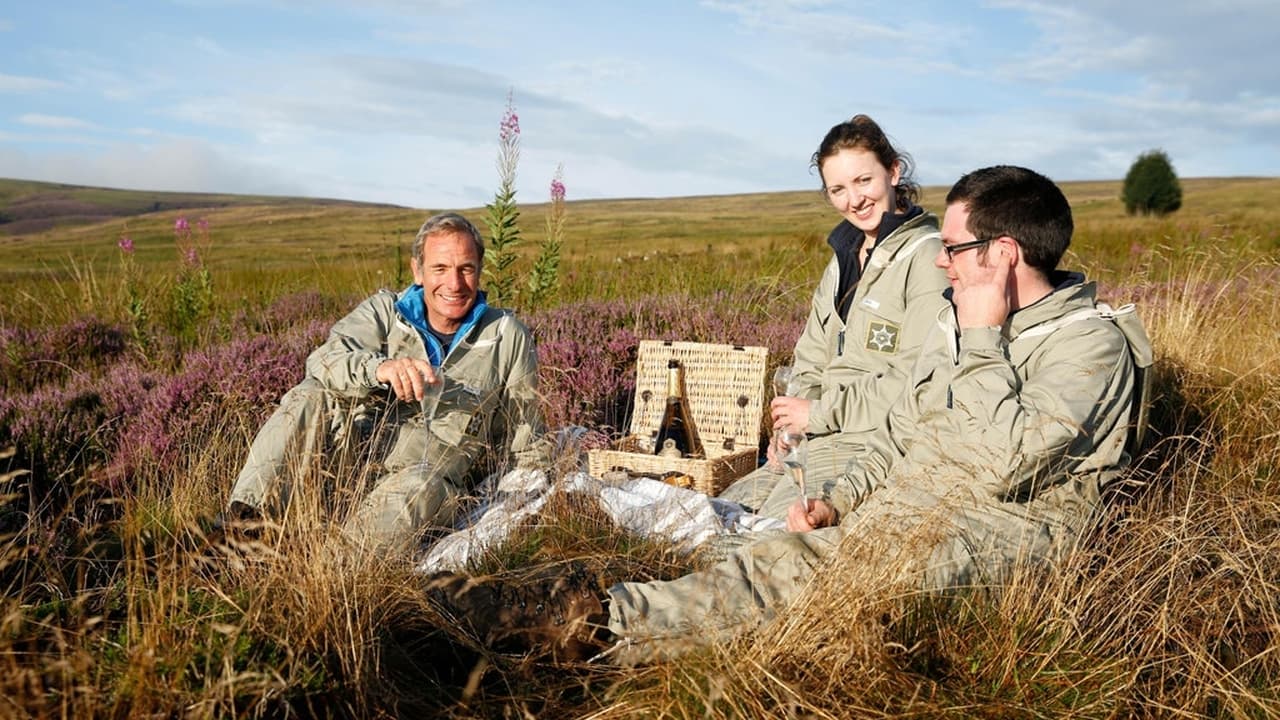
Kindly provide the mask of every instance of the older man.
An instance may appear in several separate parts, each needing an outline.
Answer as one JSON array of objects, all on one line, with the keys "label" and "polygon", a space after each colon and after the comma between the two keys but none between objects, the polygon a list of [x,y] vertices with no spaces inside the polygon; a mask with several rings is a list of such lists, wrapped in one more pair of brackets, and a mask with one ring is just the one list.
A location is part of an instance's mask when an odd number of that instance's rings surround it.
[{"label": "older man", "polygon": [[307,357],[305,380],[290,390],[257,436],[232,491],[223,522],[283,514],[294,492],[293,481],[334,438],[378,434],[377,447],[390,447],[379,460],[385,470],[344,526],[349,537],[360,544],[379,550],[408,547],[424,528],[451,525],[458,503],[485,474],[514,465],[536,468],[543,460],[538,442],[543,432],[534,341],[528,329],[508,311],[488,307],[479,285],[485,247],[478,228],[459,214],[445,213],[427,218],[413,241],[411,263],[415,283],[398,295],[381,290],[333,326],[326,342]]},{"label": "older man", "polygon": [[620,641],[618,659],[639,661],[670,654],[759,625],[795,599],[844,544],[896,547],[906,552],[871,554],[867,562],[903,562],[922,588],[939,589],[998,579],[1019,563],[1051,561],[1073,546],[1100,505],[1101,491],[1130,461],[1126,446],[1135,407],[1135,366],[1131,356],[1149,357],[1149,344],[1139,326],[1126,333],[1107,309],[1096,304],[1095,286],[1078,274],[1055,270],[1071,239],[1073,223],[1067,199],[1049,179],[1024,168],[997,165],[963,176],[949,193],[937,263],[950,279],[949,300],[913,369],[906,392],[846,475],[827,485],[825,498],[796,503],[788,517],[790,532],[741,547],[722,563],[671,581],[616,584],[601,598],[585,592],[572,577],[516,590],[534,596],[513,607],[484,608],[484,584],[437,577],[431,589],[446,607],[491,616],[490,636],[577,649],[592,646],[591,626],[607,622],[608,634]]}]

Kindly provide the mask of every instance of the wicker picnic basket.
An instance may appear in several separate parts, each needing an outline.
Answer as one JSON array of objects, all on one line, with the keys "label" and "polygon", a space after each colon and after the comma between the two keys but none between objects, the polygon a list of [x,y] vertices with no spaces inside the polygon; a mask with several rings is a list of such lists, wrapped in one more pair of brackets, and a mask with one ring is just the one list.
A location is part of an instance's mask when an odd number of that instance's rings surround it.
[{"label": "wicker picnic basket", "polygon": [[[629,433],[611,448],[591,450],[588,457],[589,473],[597,478],[613,470],[623,470],[632,475],[650,475],[715,496],[733,481],[757,468],[767,355],[765,347],[645,340],[639,343],[634,407]],[[663,458],[653,454],[653,443],[665,406],[668,360],[676,358],[684,368],[685,389],[693,419],[704,449],[705,458]]]}]

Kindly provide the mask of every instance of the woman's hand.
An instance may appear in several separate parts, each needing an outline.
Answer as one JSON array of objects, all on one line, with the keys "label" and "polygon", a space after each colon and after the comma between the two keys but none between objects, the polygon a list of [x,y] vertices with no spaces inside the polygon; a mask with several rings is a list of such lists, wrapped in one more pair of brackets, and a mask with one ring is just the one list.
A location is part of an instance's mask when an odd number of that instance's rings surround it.
[{"label": "woman's hand", "polygon": [[809,421],[811,401],[807,399],[787,396],[778,396],[771,401],[770,409],[773,426],[775,430],[785,427],[794,432],[802,434],[807,432]]}]

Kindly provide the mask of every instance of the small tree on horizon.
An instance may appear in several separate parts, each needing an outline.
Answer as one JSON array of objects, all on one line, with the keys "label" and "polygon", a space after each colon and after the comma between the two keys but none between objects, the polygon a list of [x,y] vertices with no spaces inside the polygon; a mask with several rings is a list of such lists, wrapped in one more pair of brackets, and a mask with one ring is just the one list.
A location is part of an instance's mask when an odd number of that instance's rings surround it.
[{"label": "small tree on horizon", "polygon": [[1157,215],[1162,216],[1175,211],[1181,207],[1182,193],[1180,182],[1167,155],[1163,150],[1153,149],[1139,155],[1130,168],[1124,180],[1122,196],[1127,214]]}]

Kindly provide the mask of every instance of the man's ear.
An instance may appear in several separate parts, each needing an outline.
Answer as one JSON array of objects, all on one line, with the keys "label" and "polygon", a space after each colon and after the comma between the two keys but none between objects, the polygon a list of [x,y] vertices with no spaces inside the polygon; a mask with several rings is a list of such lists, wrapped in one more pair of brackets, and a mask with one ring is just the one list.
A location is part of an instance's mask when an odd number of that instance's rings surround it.
[{"label": "man's ear", "polygon": [[1002,236],[996,239],[997,249],[997,254],[1002,262],[1007,262],[1011,269],[1017,267],[1021,259],[1021,247],[1016,241],[1007,236]]}]

